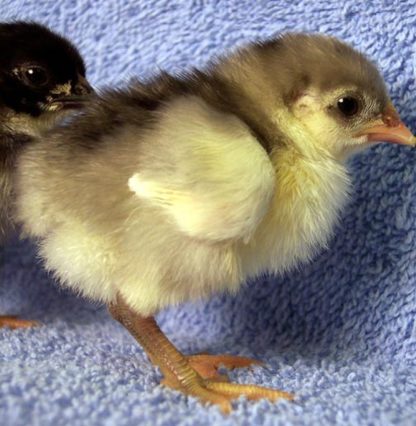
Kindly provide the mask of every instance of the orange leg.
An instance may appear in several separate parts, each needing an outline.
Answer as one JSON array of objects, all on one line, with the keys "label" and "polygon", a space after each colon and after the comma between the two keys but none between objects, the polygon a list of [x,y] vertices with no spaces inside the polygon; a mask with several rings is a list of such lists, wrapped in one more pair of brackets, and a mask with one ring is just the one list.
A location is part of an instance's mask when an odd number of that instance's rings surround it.
[{"label": "orange leg", "polygon": [[288,393],[255,385],[245,385],[229,383],[226,378],[218,374],[217,368],[220,364],[230,368],[235,368],[249,366],[259,362],[246,358],[234,357],[227,355],[218,356],[198,355],[187,357],[180,353],[176,348],[161,331],[153,317],[143,317],[137,314],[119,297],[116,302],[109,307],[110,312],[114,318],[124,325],[142,346],[152,362],[159,367],[164,377],[162,383],[172,388],[179,390],[185,394],[196,397],[203,402],[217,405],[225,413],[229,413],[231,409],[231,400],[236,399],[243,395],[250,399],[255,400],[264,398],[273,401],[281,398],[290,400],[294,397]]},{"label": "orange leg", "polygon": [[21,319],[15,316],[0,316],[0,328],[7,327],[12,329],[27,328],[38,326],[40,324],[36,321],[28,320]]}]

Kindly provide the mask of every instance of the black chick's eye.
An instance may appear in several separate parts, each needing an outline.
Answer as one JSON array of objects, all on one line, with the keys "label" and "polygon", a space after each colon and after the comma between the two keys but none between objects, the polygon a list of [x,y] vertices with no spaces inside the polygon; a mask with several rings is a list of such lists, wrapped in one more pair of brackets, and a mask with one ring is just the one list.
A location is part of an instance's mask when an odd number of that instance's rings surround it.
[{"label": "black chick's eye", "polygon": [[46,85],[49,81],[49,77],[48,73],[44,67],[32,65],[22,68],[19,73],[24,82],[28,85],[36,87],[41,87]]},{"label": "black chick's eye", "polygon": [[345,96],[340,98],[339,98],[337,102],[337,107],[342,114],[346,117],[350,118],[354,116],[359,112],[360,108],[360,103],[358,99],[352,96]]}]

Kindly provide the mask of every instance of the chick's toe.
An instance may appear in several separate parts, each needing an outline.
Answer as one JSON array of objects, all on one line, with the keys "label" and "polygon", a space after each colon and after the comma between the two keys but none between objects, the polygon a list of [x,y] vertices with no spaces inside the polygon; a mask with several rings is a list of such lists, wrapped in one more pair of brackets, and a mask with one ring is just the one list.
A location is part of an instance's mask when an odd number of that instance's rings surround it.
[{"label": "chick's toe", "polygon": [[0,328],[12,328],[10,329],[28,328],[37,326],[39,325],[38,321],[21,319],[15,316],[0,316]]}]

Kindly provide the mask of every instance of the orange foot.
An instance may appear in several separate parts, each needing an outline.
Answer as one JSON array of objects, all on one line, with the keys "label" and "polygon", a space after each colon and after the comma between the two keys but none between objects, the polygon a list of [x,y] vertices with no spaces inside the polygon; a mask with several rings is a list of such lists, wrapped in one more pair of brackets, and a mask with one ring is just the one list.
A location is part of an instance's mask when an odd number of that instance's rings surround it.
[{"label": "orange foot", "polygon": [[190,370],[194,372],[194,375],[190,374],[184,380],[180,380],[165,373],[162,384],[176,390],[178,390],[185,394],[198,398],[201,402],[210,404],[217,405],[224,414],[229,414],[232,409],[231,402],[243,396],[250,400],[256,400],[265,399],[274,402],[280,399],[293,400],[295,395],[282,391],[256,385],[252,385],[229,383],[228,378],[220,381],[220,378],[208,379],[204,379],[198,375],[195,370]]},{"label": "orange foot", "polygon": [[224,381],[229,381],[228,376],[224,374],[219,374],[218,369],[222,366],[229,370],[250,367],[254,365],[264,365],[261,361],[249,358],[238,356],[226,355],[195,354],[197,355],[192,355],[186,356],[189,365],[204,379]]},{"label": "orange foot", "polygon": [[0,328],[7,327],[12,329],[27,328],[38,326],[39,324],[37,321],[21,319],[15,316],[0,316]]},{"label": "orange foot", "polygon": [[222,365],[230,369],[250,366],[261,363],[248,358],[226,355],[203,355],[185,356],[173,345],[160,329],[153,317],[144,317],[136,313],[119,295],[115,302],[109,306],[110,312],[115,319],[124,325],[143,347],[152,362],[159,367],[164,377],[162,383],[185,394],[198,398],[202,402],[217,405],[223,413],[230,413],[232,408],[231,401],[242,396],[252,400],[265,399],[272,401],[280,399],[293,400],[293,394],[265,387],[230,383],[227,376],[219,374],[218,367]]},{"label": "orange foot", "polygon": [[191,384],[189,388],[176,377],[170,374],[165,374],[162,384],[198,398],[202,401],[213,404],[218,405],[223,412],[227,414],[231,411],[231,407],[230,402],[243,396],[250,400],[268,399],[273,402],[279,399],[293,400],[294,395],[287,392],[265,387],[254,385],[247,385],[230,383],[228,376],[217,372],[220,366],[230,369],[249,367],[253,365],[262,365],[261,361],[243,357],[228,355],[217,355],[199,354],[195,355],[185,356],[188,366],[196,373],[196,377],[189,375],[188,379]]}]

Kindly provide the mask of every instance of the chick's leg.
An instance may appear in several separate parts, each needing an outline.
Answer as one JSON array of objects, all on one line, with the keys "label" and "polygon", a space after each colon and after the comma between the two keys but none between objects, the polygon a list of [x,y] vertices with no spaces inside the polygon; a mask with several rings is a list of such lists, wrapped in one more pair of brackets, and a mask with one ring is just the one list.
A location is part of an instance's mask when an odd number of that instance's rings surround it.
[{"label": "chick's leg", "polygon": [[152,362],[159,367],[164,377],[163,384],[178,390],[184,393],[198,398],[203,402],[218,405],[224,413],[229,413],[231,409],[231,400],[236,399],[243,395],[252,400],[265,398],[274,401],[280,398],[293,399],[292,395],[284,392],[254,385],[243,385],[230,383],[226,381],[218,381],[218,376],[213,379],[202,377],[192,366],[193,362],[192,357],[188,358],[181,353],[176,348],[162,332],[153,317],[143,317],[134,312],[119,296],[117,301],[109,306],[109,310],[113,317],[126,327],[142,346]]},{"label": "chick's leg", "polygon": [[38,325],[39,325],[39,323],[35,321],[31,320],[27,320],[21,319],[15,316],[0,316],[0,328],[4,328],[5,327],[13,329],[26,328],[34,327]]}]

